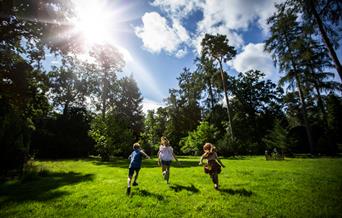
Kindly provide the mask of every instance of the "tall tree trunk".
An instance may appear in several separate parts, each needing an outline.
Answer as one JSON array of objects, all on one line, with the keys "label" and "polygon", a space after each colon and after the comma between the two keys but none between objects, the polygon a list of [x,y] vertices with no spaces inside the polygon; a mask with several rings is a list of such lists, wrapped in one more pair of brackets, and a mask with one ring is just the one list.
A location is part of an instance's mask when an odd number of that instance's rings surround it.
[{"label": "tall tree trunk", "polygon": [[302,105],[301,109],[304,121],[304,123],[306,131],[309,144],[310,148],[310,153],[312,154],[314,153],[314,149],[312,137],[311,130],[308,120],[307,115],[307,110],[306,105],[303,94],[301,82],[299,77],[297,75],[296,77],[296,81],[299,94],[299,97]]},{"label": "tall tree trunk", "polygon": [[207,81],[209,88],[210,103],[211,105],[210,106],[212,110],[214,107],[214,101],[213,97],[214,99],[213,94],[212,85],[211,80],[212,79],[208,78],[208,83]]},{"label": "tall tree trunk", "polygon": [[102,107],[102,118],[105,119],[106,107],[107,106],[106,103],[107,96],[108,92],[107,94],[108,91],[107,88],[107,84],[106,77],[107,79],[107,75],[105,72],[105,75],[103,79],[102,80],[103,84],[102,97],[101,95]]},{"label": "tall tree trunk", "polygon": [[[294,60],[294,58],[291,58],[291,62],[293,70],[296,72],[295,80],[296,80],[297,87],[299,92],[299,96],[302,107],[301,106],[301,111],[304,121],[304,123],[307,135],[308,143],[309,141],[310,153],[313,154],[314,152],[314,147],[312,138],[311,129],[308,121],[307,114],[307,110],[302,89],[302,85],[299,77],[298,76],[298,71],[296,63]],[[285,31],[284,33],[287,47],[290,48],[290,41],[287,36],[287,34]],[[294,57],[292,52],[290,49],[290,53],[292,57]]]},{"label": "tall tree trunk", "polygon": [[67,114],[69,110],[69,106],[70,102],[68,101],[66,101],[64,105],[63,112],[63,114],[64,118]]},{"label": "tall tree trunk", "polygon": [[221,78],[224,91],[227,107],[227,113],[229,125],[231,138],[233,140],[234,138],[232,124],[232,122],[230,114],[230,110],[229,101],[228,97],[226,84],[224,78],[224,74],[222,65],[221,60],[218,61],[220,65],[221,74]]},{"label": "tall tree trunk", "polygon": [[324,28],[324,25],[315,8],[313,1],[309,0],[306,0],[306,5],[313,16],[318,26],[319,30],[319,31],[324,42],[334,63],[336,69],[339,75],[341,81],[342,79],[342,68],[338,58],[331,42]]},{"label": "tall tree trunk", "polygon": [[327,128],[327,114],[325,110],[323,101],[320,90],[318,82],[315,78],[315,73],[313,67],[309,65],[310,74],[311,74],[313,79],[312,80],[313,84],[317,94],[317,103],[322,115],[322,119],[324,124],[324,127]]}]

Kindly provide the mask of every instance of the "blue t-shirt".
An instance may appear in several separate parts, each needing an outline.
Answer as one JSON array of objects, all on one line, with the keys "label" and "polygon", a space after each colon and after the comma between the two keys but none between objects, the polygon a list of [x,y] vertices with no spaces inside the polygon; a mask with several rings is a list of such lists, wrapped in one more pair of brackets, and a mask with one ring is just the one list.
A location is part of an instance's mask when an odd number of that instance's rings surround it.
[{"label": "blue t-shirt", "polygon": [[141,168],[142,158],[142,154],[140,150],[141,149],[134,149],[134,150],[129,157],[130,161],[129,169],[130,168]]}]

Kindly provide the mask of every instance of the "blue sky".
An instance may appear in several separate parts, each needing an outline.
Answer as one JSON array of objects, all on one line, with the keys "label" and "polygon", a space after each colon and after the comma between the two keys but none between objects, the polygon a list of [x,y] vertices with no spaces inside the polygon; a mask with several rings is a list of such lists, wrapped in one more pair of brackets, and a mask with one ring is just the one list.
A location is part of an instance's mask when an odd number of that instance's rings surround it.
[{"label": "blue sky", "polygon": [[122,24],[127,31],[116,33],[120,42],[120,46],[124,47],[131,55],[134,63],[127,62],[125,74],[133,73],[145,100],[144,105],[145,109],[163,105],[163,99],[167,97],[169,88],[177,88],[177,78],[184,67],[195,69],[194,60],[200,48],[199,44],[204,33],[214,34],[218,33],[227,35],[231,45],[235,46],[238,51],[236,59],[226,66],[230,73],[234,75],[238,71],[246,71],[250,69],[259,69],[265,72],[269,78],[275,78],[276,71],[269,55],[263,52],[263,42],[268,31],[265,20],[274,12],[273,2],[280,2],[276,0],[196,0],[176,0],[126,1],[122,0],[117,2],[118,7],[127,7],[125,14],[135,14],[135,18]]},{"label": "blue sky", "polygon": [[[275,81],[279,78],[279,74],[274,66],[270,55],[263,51],[263,42],[269,33],[266,19],[275,12],[274,3],[278,3],[283,0],[73,0],[84,5],[91,4],[89,12],[85,13],[87,19],[95,20],[107,13],[111,15],[104,20],[98,20],[94,27],[89,23],[85,23],[88,30],[92,30],[91,35],[100,38],[104,36],[123,53],[126,61],[126,66],[121,76],[133,74],[144,98],[144,111],[164,105],[163,101],[168,95],[168,89],[177,88],[177,78],[184,67],[195,69],[194,60],[200,49],[200,41],[205,33],[214,34],[218,33],[227,35],[230,45],[234,46],[238,52],[237,56],[225,66],[231,76],[251,69],[258,69],[265,73],[266,77]],[[100,13],[93,13],[97,6]],[[103,29],[99,28],[102,23]]]}]

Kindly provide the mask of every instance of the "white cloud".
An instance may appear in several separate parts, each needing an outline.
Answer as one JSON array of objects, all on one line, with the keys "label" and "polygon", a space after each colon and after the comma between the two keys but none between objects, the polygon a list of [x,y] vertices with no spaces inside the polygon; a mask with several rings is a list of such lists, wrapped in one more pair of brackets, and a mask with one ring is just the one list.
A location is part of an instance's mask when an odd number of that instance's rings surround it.
[{"label": "white cloud", "polygon": [[239,29],[246,30],[252,22],[257,21],[260,27],[264,28],[266,19],[275,11],[274,4],[284,0],[218,0],[205,0],[202,5],[203,14],[204,18],[201,22],[203,26],[210,27],[218,25],[222,25],[229,29],[237,30]]},{"label": "white cloud", "polygon": [[163,50],[170,54],[176,53],[180,49],[182,49],[182,44],[186,42],[190,38],[185,28],[181,25],[179,21],[175,20],[173,21],[172,26],[169,26],[166,19],[156,12],[152,12],[150,13],[145,13],[142,18],[143,26],[135,27],[135,32],[138,37],[142,39],[144,48],[148,50],[153,53],[159,53]]},{"label": "white cloud", "polygon": [[51,64],[59,64],[62,63],[58,60],[53,60],[52,59]]},{"label": "white cloud", "polygon": [[[257,23],[264,34],[268,34],[268,27],[266,23],[267,18],[271,16],[275,11],[274,4],[285,0],[154,0],[151,4],[156,7],[159,7],[168,17],[163,17],[155,12],[147,13],[142,17],[143,23],[143,27],[136,27],[136,35],[142,39],[145,48],[154,53],[158,53],[163,50],[178,57],[184,56],[183,51],[187,48],[194,48],[198,53],[200,50],[200,43],[204,33],[217,34],[217,33],[226,35],[229,40],[229,44],[239,49],[245,44],[242,35],[244,31],[248,30],[251,24]],[[197,29],[190,33],[184,28],[184,24],[187,18],[195,11],[201,12],[203,16],[202,20],[197,21]],[[172,26],[168,25],[167,19],[172,20]],[[192,19],[187,21],[193,22]]]},{"label": "white cloud", "polygon": [[143,105],[143,111],[146,115],[147,113],[147,111],[150,110],[155,110],[159,108],[159,107],[163,107],[166,106],[161,103],[148,99],[144,99],[142,103]]},{"label": "white cloud", "polygon": [[180,20],[188,16],[199,7],[200,1],[196,0],[154,0],[151,5],[158,7],[168,14],[170,16],[173,18]]},{"label": "white cloud", "polygon": [[271,57],[270,54],[264,51],[264,43],[258,43],[256,44],[250,43],[244,47],[241,53],[240,53],[231,61],[229,63],[233,68],[239,72],[246,72],[246,71],[254,69],[254,70],[258,70],[265,73],[268,78],[272,75],[272,74],[277,72],[275,68]]},{"label": "white cloud", "polygon": [[177,58],[181,58],[185,56],[187,53],[187,49],[185,48],[183,49],[181,49],[177,51],[175,55]]}]

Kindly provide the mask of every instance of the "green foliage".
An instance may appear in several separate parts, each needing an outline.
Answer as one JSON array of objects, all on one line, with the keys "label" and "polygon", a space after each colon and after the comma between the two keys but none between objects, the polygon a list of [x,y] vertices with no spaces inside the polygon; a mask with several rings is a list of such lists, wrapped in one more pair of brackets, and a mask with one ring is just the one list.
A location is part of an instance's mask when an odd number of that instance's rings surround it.
[{"label": "green foliage", "polygon": [[199,153],[202,149],[203,145],[207,142],[211,142],[212,143],[216,141],[217,132],[217,128],[205,121],[202,121],[197,127],[195,131],[189,132],[188,136],[181,139],[180,143],[181,149],[182,152],[186,154],[199,154]]},{"label": "green foliage", "polygon": [[96,151],[101,157],[103,161],[109,161],[110,156],[117,155],[127,155],[130,151],[130,149],[134,141],[133,138],[133,134],[126,119],[120,114],[116,114],[115,112],[110,113],[104,118],[100,116],[95,117],[91,124],[91,128],[89,134],[93,139],[96,143],[95,147]]},{"label": "green foliage", "polygon": [[226,133],[217,141],[216,146],[217,150],[220,155],[228,156],[232,156],[243,153],[241,147],[242,149],[242,144],[236,138],[232,139],[231,136]]},{"label": "green foliage", "polygon": [[41,71],[34,70],[30,64],[15,52],[7,50],[3,50],[0,48],[0,106],[0,129],[1,153],[0,157],[1,161],[1,174],[6,173],[6,171],[16,169],[20,171],[27,158],[30,144],[30,133],[35,130],[33,119],[46,114],[49,108],[48,102],[44,94],[46,90],[46,78]]},{"label": "green foliage", "polygon": [[87,64],[80,61],[76,57],[68,55],[70,56],[64,56],[60,67],[53,66],[53,70],[48,73],[49,79],[49,84],[50,88],[49,97],[52,101],[54,107],[58,109],[62,108],[64,114],[67,113],[70,107],[85,107],[85,98],[90,96],[91,93],[94,92],[94,82],[92,77],[87,69]]},{"label": "green foliage", "polygon": [[201,108],[199,102],[201,96],[202,88],[199,75],[195,72],[192,72],[188,69],[186,67],[177,79],[178,81],[179,89],[169,89],[169,96],[166,100],[167,121],[166,123],[165,130],[163,134],[168,137],[171,143],[175,148],[176,152],[180,151],[179,142],[182,138],[186,136],[189,131],[193,131],[201,120]]},{"label": "green foliage", "polygon": [[143,125],[144,125],[143,121],[144,117],[142,110],[142,103],[143,99],[140,91],[135,80],[132,75],[129,77],[125,77],[121,78],[118,82],[118,93],[117,99],[115,103],[115,113],[120,114],[126,118],[126,122],[129,123],[129,127],[131,130],[133,135],[134,141],[138,141],[140,135],[143,130]]},{"label": "green foliage", "polygon": [[[282,90],[269,80],[263,80],[264,74],[261,72],[256,70],[252,70],[244,73],[239,73],[237,77],[232,79],[232,91],[235,97],[232,101],[232,106],[234,110],[234,116],[235,136],[239,143],[246,145],[245,151],[250,150],[258,153],[262,152],[261,148],[264,146],[261,140],[266,134],[268,130],[272,128],[274,119],[284,117],[281,104],[282,102]],[[255,144],[259,147],[256,149],[252,148]]]},{"label": "green foliage", "polygon": [[269,133],[269,134],[264,137],[263,140],[266,145],[268,149],[278,148],[278,151],[285,152],[289,152],[289,148],[291,148],[294,144],[294,142],[289,135],[288,131],[284,128],[282,127],[280,122],[277,120],[276,120],[273,128]]},{"label": "green foliage", "polygon": [[93,94],[97,98],[94,98],[94,103],[97,110],[100,111],[103,117],[106,115],[107,111],[114,107],[116,99],[118,98],[119,88],[117,78],[117,73],[121,71],[125,64],[122,54],[118,52],[116,48],[108,44],[99,46],[98,46],[91,51],[91,55],[95,58],[95,63],[90,66],[89,67],[96,85]]},{"label": "green foliage", "polygon": [[216,59],[221,65],[223,63],[221,62],[226,62],[230,60],[236,55],[236,51],[234,47],[229,45],[229,41],[227,38],[227,36],[219,34],[215,35],[205,34],[205,35],[201,43],[202,47],[202,55]]},{"label": "green foliage", "polygon": [[165,108],[159,107],[156,112],[154,110],[150,110],[148,111],[144,121],[144,130],[142,134],[141,135],[141,139],[142,137],[145,145],[145,142],[150,149],[151,149],[150,152],[156,154],[159,148],[160,142],[160,137],[163,136],[166,128],[167,120],[167,112]]},{"label": "green foliage", "polygon": [[70,107],[67,113],[61,114],[56,113],[46,117],[36,118],[35,121],[36,131],[32,133],[32,143],[29,152],[38,158],[71,158],[86,157],[94,152],[94,142],[88,134],[92,118],[92,114],[83,108]]}]

